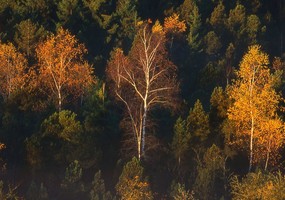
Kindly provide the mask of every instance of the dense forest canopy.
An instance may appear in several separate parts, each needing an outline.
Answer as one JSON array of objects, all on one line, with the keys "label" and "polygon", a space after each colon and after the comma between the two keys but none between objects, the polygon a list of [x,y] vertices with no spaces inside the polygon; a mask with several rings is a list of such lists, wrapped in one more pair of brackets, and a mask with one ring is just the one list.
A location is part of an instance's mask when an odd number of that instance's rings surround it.
[{"label": "dense forest canopy", "polygon": [[0,187],[0,199],[10,200],[15,199],[40,200],[55,199],[124,199],[128,200],[157,199],[203,199],[285,199],[285,170],[284,166],[285,138],[284,114],[285,58],[285,0],[241,0],[237,1],[215,0],[0,0]]}]

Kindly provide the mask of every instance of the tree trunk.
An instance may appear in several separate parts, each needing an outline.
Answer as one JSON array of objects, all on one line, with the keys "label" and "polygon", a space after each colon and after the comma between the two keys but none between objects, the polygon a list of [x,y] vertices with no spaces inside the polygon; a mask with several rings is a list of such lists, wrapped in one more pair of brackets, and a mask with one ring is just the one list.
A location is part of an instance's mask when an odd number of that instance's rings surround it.
[{"label": "tree trunk", "polygon": [[58,93],[58,110],[60,113],[62,106],[62,98],[60,90]]},{"label": "tree trunk", "polygon": [[250,111],[251,123],[250,140],[250,154],[249,169],[248,171],[250,172],[252,168],[253,156],[253,142],[254,126],[254,121],[253,108],[253,104],[252,100],[253,96],[253,87],[255,83],[255,75],[256,69],[254,65],[252,71],[253,69],[252,79],[250,81]]},{"label": "tree trunk", "polygon": [[147,109],[145,105],[144,110],[143,120],[142,129],[142,155],[144,155],[145,147],[145,141],[146,127],[147,112]]},{"label": "tree trunk", "polygon": [[[250,141],[250,156],[249,169],[248,171],[250,172],[252,168],[253,154],[253,141],[254,125],[254,120],[253,116],[251,116],[251,126]],[[252,115],[252,111],[251,110],[251,115]]]},{"label": "tree trunk", "polygon": [[270,140],[269,142],[268,146],[269,145],[267,150],[266,161],[264,170],[266,171],[268,166],[269,159],[270,153]]},{"label": "tree trunk", "polygon": [[137,145],[138,155],[138,159],[141,160],[141,140],[139,137],[137,141],[138,147]]}]

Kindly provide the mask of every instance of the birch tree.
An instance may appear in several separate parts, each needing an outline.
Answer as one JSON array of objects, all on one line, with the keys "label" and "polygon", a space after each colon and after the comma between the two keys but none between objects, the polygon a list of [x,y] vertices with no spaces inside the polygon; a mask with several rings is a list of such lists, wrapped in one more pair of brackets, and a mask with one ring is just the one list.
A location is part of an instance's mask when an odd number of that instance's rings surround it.
[{"label": "birch tree", "polygon": [[175,106],[175,100],[178,89],[178,85],[176,79],[176,67],[168,58],[165,43],[166,42],[164,29],[159,23],[155,23],[154,27],[149,24],[142,24],[138,31],[129,54],[126,57],[121,49],[116,49],[113,53],[112,57],[107,66],[107,75],[110,81],[112,91],[116,99],[124,104],[130,123],[131,131],[133,134],[136,141],[137,155],[140,160],[145,153],[145,140],[149,122],[150,122],[149,115],[150,111],[159,106],[169,108]]},{"label": "birch tree", "polygon": [[75,97],[81,96],[84,92],[84,90],[94,82],[93,71],[92,67],[88,63],[84,61],[83,56],[87,51],[84,46],[85,45],[79,43],[78,40],[67,31],[60,28],[56,35],[53,35],[43,42],[39,44],[36,50],[38,61],[39,68],[38,69],[38,87],[42,89],[49,96],[57,102],[56,104],[60,112],[61,110],[63,102],[69,94]]},{"label": "birch tree", "polygon": [[[262,156],[264,151],[267,156],[265,167],[266,169],[269,157],[269,153],[274,150],[276,152],[283,140],[282,121],[278,118],[277,113],[280,109],[278,104],[282,99],[280,95],[278,95],[274,88],[275,79],[271,73],[270,73],[268,56],[260,50],[260,46],[256,45],[250,47],[248,51],[243,58],[240,65],[240,69],[236,72],[237,78],[232,85],[229,91],[229,96],[233,103],[228,110],[228,118],[232,123],[234,128],[233,143],[237,144],[241,148],[245,147],[249,153],[249,171],[251,171],[253,163],[259,163],[265,158]],[[278,141],[272,140],[277,138],[278,138]],[[268,129],[270,125],[271,130]]]}]

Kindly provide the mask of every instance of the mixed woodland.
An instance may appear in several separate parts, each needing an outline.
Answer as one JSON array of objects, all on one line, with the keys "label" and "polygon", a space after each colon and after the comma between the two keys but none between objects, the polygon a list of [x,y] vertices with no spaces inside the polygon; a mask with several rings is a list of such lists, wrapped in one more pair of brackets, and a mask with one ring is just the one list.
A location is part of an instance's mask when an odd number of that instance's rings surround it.
[{"label": "mixed woodland", "polygon": [[182,200],[263,199],[280,200],[285,199],[285,8],[285,0],[240,0],[236,1],[216,0],[0,0],[0,199],[7,200],[63,200],[67,199],[106,200],[120,199],[127,200],[166,199]]}]

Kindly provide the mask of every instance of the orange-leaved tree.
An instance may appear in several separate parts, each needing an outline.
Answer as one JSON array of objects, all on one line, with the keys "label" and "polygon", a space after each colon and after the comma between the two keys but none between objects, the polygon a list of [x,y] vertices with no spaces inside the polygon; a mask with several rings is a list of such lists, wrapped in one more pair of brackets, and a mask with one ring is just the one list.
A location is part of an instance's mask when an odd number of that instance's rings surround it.
[{"label": "orange-leaved tree", "polygon": [[93,72],[93,68],[85,61],[83,57],[87,52],[83,44],[79,43],[75,36],[71,35],[69,31],[60,28],[56,35],[51,36],[46,40],[39,44],[36,49],[36,52],[38,60],[38,79],[39,87],[55,101],[59,111],[61,110],[63,102],[67,96],[79,97],[84,94],[85,89],[89,87],[94,81]]},{"label": "orange-leaved tree", "polygon": [[111,89],[116,99],[125,105],[127,114],[130,122],[130,129],[133,134],[137,144],[136,145],[137,155],[139,159],[145,154],[145,139],[150,120],[149,119],[149,112],[158,106],[163,107],[171,107],[175,106],[175,98],[177,97],[178,87],[176,79],[176,67],[168,58],[167,51],[165,45],[166,40],[165,36],[165,32],[160,24],[157,21],[154,26],[147,24],[140,25],[131,49],[128,55],[126,57],[121,49],[116,49],[113,53],[107,67],[107,75],[111,85]]},{"label": "orange-leaved tree", "polygon": [[26,80],[27,61],[25,57],[20,53],[16,50],[16,49],[11,43],[7,44],[0,43],[0,92],[4,100],[6,101],[11,97],[12,93],[24,87]]},{"label": "orange-leaved tree", "polygon": [[178,33],[182,33],[186,31],[186,24],[184,20],[180,21],[179,19],[179,15],[175,13],[169,17],[166,17],[164,21],[164,28],[166,32]]},{"label": "orange-leaved tree", "polygon": [[186,31],[186,24],[184,20],[180,20],[178,14],[175,13],[170,16],[165,18],[164,21],[164,30],[167,35],[170,36],[170,51],[172,48],[174,37],[174,35],[180,34]]},{"label": "orange-leaved tree", "polygon": [[232,142],[238,145],[239,147],[244,148],[249,152],[249,171],[250,171],[254,162],[257,163],[264,161],[264,151],[267,156],[265,166],[266,169],[270,154],[274,155],[273,151],[277,151],[283,142],[283,123],[277,115],[277,112],[280,110],[279,103],[283,98],[275,91],[276,76],[275,78],[270,72],[268,55],[264,53],[260,50],[260,46],[255,45],[250,47],[248,51],[243,58],[240,65],[240,69],[236,72],[237,78],[236,78],[228,91],[229,96],[232,101],[232,105],[228,108],[228,117],[233,127],[234,133]]}]

